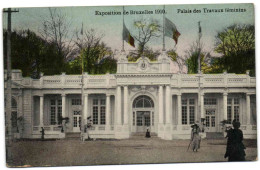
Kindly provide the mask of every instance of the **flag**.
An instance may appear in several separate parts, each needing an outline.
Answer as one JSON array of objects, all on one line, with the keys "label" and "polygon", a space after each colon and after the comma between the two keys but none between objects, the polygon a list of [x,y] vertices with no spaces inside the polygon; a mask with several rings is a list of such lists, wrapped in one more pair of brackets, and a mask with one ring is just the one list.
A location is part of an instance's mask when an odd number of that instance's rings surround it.
[{"label": "flag", "polygon": [[175,25],[175,24],[165,17],[165,36],[172,38],[175,42],[177,45],[178,41],[178,37],[181,35],[178,31]]},{"label": "flag", "polygon": [[132,37],[130,33],[126,27],[124,23],[123,26],[123,40],[124,40],[129,44],[134,47],[135,47],[134,41],[135,41],[133,37]]}]

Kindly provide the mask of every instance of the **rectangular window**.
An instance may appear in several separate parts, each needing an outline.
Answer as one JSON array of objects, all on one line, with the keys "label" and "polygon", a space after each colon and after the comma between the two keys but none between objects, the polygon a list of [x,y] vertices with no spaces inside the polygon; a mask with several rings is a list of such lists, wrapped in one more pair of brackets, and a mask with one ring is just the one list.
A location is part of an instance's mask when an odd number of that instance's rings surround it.
[{"label": "rectangular window", "polygon": [[215,98],[205,98],[204,101],[204,105],[216,105],[217,103],[217,99]]},{"label": "rectangular window", "polygon": [[81,99],[72,99],[72,105],[81,105]]},{"label": "rectangular window", "polygon": [[182,124],[184,125],[189,124],[193,124],[195,121],[195,99],[191,98],[189,99],[182,99]]},{"label": "rectangular window", "polygon": [[106,114],[105,110],[105,106],[101,106],[100,111],[100,124],[102,124],[102,125],[106,124],[105,114]]},{"label": "rectangular window", "polygon": [[77,122],[78,124],[77,120],[77,117],[74,117],[73,122],[73,127],[77,127]]},{"label": "rectangular window", "polygon": [[93,106],[93,124],[98,124],[98,106]]},{"label": "rectangular window", "polygon": [[232,120],[232,111],[231,106],[227,106],[227,123],[230,124],[231,124]]},{"label": "rectangular window", "polygon": [[239,118],[239,106],[234,106],[234,120],[236,121],[240,121]]},{"label": "rectangular window", "polygon": [[103,125],[107,124],[106,123],[106,99],[102,98],[103,99],[97,98],[96,98],[92,100],[93,102],[93,106],[92,110],[93,116],[93,124],[98,125],[98,124]]},{"label": "rectangular window", "polygon": [[182,124],[187,124],[187,106],[182,106]]},{"label": "rectangular window", "polygon": [[17,127],[17,112],[16,111],[12,111],[11,119],[12,123],[12,127]]},{"label": "rectangular window", "polygon": [[209,127],[210,125],[210,120],[209,116],[206,116],[206,127]]},{"label": "rectangular window", "polygon": [[240,109],[239,105],[240,103],[239,98],[228,98],[228,100],[227,105],[228,103],[227,109],[227,113],[228,123],[231,124],[233,120],[238,121],[240,121],[240,117],[239,115]]},{"label": "rectangular window", "polygon": [[50,109],[51,114],[50,118],[51,122],[51,125],[55,125],[56,123],[56,107],[55,106],[51,106],[51,111]]},{"label": "rectangular window", "polygon": [[195,107],[194,106],[190,106],[189,109],[189,119],[190,117],[189,121],[191,121],[188,123],[193,124],[195,123]]}]

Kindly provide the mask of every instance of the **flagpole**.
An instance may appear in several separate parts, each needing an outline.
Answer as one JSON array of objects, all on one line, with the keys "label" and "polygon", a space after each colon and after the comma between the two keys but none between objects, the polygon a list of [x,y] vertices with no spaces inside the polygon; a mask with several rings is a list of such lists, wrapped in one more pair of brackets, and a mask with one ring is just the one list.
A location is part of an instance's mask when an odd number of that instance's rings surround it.
[{"label": "flagpole", "polygon": [[165,6],[164,4],[164,8],[163,19],[163,47],[162,51],[165,51]]},{"label": "flagpole", "polygon": [[[123,38],[124,34],[123,36],[124,32],[122,32],[122,52],[126,51],[124,49],[124,36]],[[123,8],[123,26],[122,24],[123,28],[122,31],[124,31],[124,5]]]},{"label": "flagpole", "polygon": [[200,85],[201,79],[201,70],[200,66],[201,68],[200,64],[201,66],[200,61],[200,45],[201,33],[200,20],[198,23],[199,32],[198,33],[198,47],[199,45],[198,50],[198,112],[201,116],[201,121],[202,125],[203,124],[202,119],[205,117],[202,117],[202,115],[204,115],[205,114],[201,113],[202,109],[201,108],[201,83]]},{"label": "flagpole", "polygon": [[[83,97],[84,89],[84,60],[83,62],[84,58],[84,56],[82,53],[82,67],[81,71],[82,69],[81,84],[81,107],[82,105],[81,110],[81,121],[79,121],[80,125],[79,125],[81,128],[81,140],[84,141],[83,135],[84,131],[84,121],[85,123],[84,118],[84,95]],[[83,22],[82,23],[81,37],[82,45],[83,45]],[[81,49],[82,51],[83,46],[82,46]]]}]

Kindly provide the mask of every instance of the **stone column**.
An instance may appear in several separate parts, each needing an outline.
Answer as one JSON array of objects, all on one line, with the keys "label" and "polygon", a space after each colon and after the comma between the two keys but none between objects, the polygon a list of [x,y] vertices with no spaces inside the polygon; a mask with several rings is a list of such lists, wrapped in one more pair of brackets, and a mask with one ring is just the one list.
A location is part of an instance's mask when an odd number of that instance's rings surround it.
[{"label": "stone column", "polygon": [[43,116],[44,102],[44,95],[41,95],[40,98],[40,127],[43,127],[44,125],[43,120]]},{"label": "stone column", "polygon": [[[88,94],[84,94],[84,117],[87,121],[87,117],[91,115],[88,114]],[[88,121],[84,122],[87,123],[87,122]]]},{"label": "stone column", "polygon": [[225,120],[229,119],[227,117],[227,98],[228,94],[227,93],[223,93],[223,119]]},{"label": "stone column", "polygon": [[159,124],[163,124],[163,86],[160,85],[159,88]]},{"label": "stone column", "polygon": [[61,97],[62,95],[62,116],[63,118],[66,117],[66,94],[62,94]]},{"label": "stone column", "polygon": [[123,124],[122,123],[121,118],[121,86],[117,86],[117,113],[116,118],[117,116],[116,120],[117,120],[116,124],[119,125]]},{"label": "stone column", "polygon": [[124,86],[124,125],[127,125],[128,123],[128,86]]},{"label": "stone column", "polygon": [[165,107],[166,115],[166,124],[168,124],[172,123],[170,114],[170,110],[171,96],[170,86],[168,85],[167,84],[166,89],[165,98],[166,96],[165,100],[166,104],[165,102],[166,106],[165,104],[166,109]]},{"label": "stone column", "polygon": [[182,125],[182,107],[181,98],[181,94],[178,94],[177,97],[177,106],[178,110],[177,108],[178,112],[178,117],[177,115],[178,119],[178,125]]},{"label": "stone column", "polygon": [[247,116],[246,114],[247,118],[247,125],[250,125],[251,123],[251,115],[250,100],[250,94],[247,93],[246,96],[246,110]]},{"label": "stone column", "polygon": [[200,97],[201,107],[200,109],[201,113],[201,118],[205,118],[204,107],[204,93],[201,93],[201,99]]},{"label": "stone column", "polygon": [[110,100],[110,96],[112,95],[108,94],[106,96],[106,124],[108,127],[111,123],[110,121],[111,119],[111,113]]}]

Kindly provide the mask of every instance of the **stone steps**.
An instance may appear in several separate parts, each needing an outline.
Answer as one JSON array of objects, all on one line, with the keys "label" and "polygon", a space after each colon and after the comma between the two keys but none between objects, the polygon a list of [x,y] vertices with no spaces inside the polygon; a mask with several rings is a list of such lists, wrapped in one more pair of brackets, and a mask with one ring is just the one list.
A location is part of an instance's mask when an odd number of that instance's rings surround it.
[{"label": "stone steps", "polygon": [[68,139],[79,139],[80,137],[80,132],[75,132],[77,133],[68,132],[70,133],[66,133],[65,138]]},{"label": "stone steps", "polygon": [[206,132],[206,139],[224,139],[224,137],[223,133],[219,132]]}]

